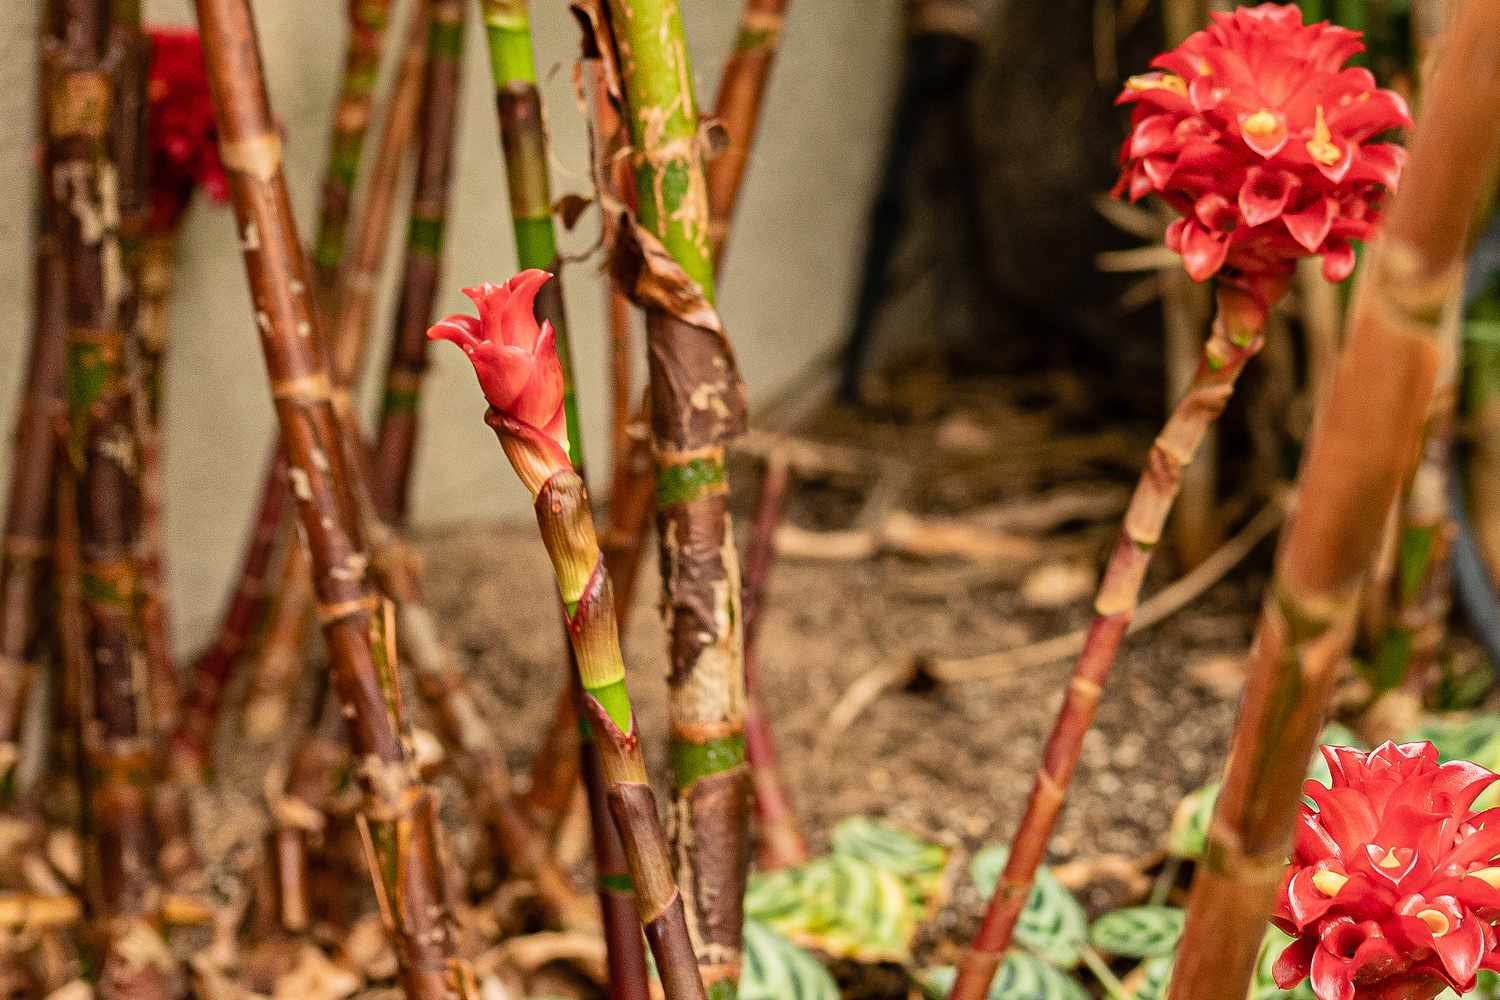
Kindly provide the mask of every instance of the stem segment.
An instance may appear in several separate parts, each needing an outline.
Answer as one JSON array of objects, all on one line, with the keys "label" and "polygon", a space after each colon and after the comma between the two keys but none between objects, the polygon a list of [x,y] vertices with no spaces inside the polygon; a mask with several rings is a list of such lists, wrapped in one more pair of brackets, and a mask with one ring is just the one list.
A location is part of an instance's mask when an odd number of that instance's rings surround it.
[{"label": "stem segment", "polygon": [[485,415],[524,483],[532,490],[540,532],[554,567],[580,686],[581,720],[593,732],[609,808],[622,836],[640,921],[653,953],[667,1000],[703,1000],[706,996],[690,936],[682,895],[673,879],[666,837],[647,776],[636,723],[629,697],[610,582],[598,544],[588,498],[581,477],[570,468],[555,472],[539,484],[528,478],[528,471],[540,466],[526,458],[531,448],[528,431],[492,408]]},{"label": "stem segment", "polygon": [[426,327],[430,324],[440,278],[453,155],[458,123],[458,105],[466,4],[459,0],[433,0],[426,69],[419,123],[416,179],[410,211],[402,282],[375,450],[372,486],[380,517],[393,524],[403,524],[407,517],[412,461],[416,443],[419,393],[427,365]]},{"label": "stem segment", "polygon": [[350,726],[363,798],[361,821],[374,888],[398,959],[402,984],[412,1000],[477,996],[473,972],[457,952],[455,926],[443,870],[442,839],[433,798],[417,774],[401,697],[390,622],[369,582],[333,393],[319,346],[318,317],[308,297],[309,275],[291,212],[281,164],[281,139],[269,106],[254,25],[246,0],[199,0],[196,4],[246,265],[298,511],[313,566],[319,616],[332,657],[333,679]]},{"label": "stem segment", "polygon": [[609,0],[610,21],[622,71],[627,124],[631,133],[639,222],[631,221],[626,244],[616,250],[616,273],[627,275],[637,254],[639,271],[625,282],[647,310],[652,432],[657,471],[657,523],[669,642],[675,840],[678,883],[686,899],[703,977],[715,996],[734,996],[739,976],[747,850],[747,772],[744,755],[745,688],[742,655],[739,564],[727,504],[724,445],[744,427],[744,397],[731,350],[714,309],[714,277],[707,194],[689,60],[678,0]]},{"label": "stem segment", "polygon": [[1263,344],[1262,332],[1269,310],[1285,290],[1289,275],[1283,274],[1252,283],[1229,276],[1221,277],[1218,289],[1218,313],[1196,374],[1151,449],[1095,600],[1095,615],[1049,739],[1003,873],[949,996],[949,1000],[982,1000],[1004,956],[1046,850],[1104,686],[1136,607],[1144,578],[1188,465],[1232,394],[1238,377]]},{"label": "stem segment", "polygon": [[1190,897],[1184,934],[1168,995],[1173,1000],[1239,995],[1251,978],[1261,935],[1280,883],[1296,815],[1304,762],[1312,750],[1354,631],[1359,588],[1390,505],[1417,452],[1439,360],[1436,337],[1442,310],[1461,270],[1462,253],[1472,219],[1490,185],[1500,137],[1500,10],[1489,3],[1465,3],[1447,40],[1416,128],[1407,174],[1390,210],[1385,234],[1372,250],[1353,305],[1349,342],[1319,416],[1302,472],[1298,507],[1287,529],[1251,653],[1250,677],[1237,722],[1228,767]]}]

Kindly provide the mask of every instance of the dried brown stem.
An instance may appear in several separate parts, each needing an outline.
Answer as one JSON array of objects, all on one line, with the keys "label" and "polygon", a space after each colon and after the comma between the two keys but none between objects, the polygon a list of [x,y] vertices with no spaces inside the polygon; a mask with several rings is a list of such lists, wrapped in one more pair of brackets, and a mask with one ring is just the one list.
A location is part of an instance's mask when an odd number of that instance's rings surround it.
[{"label": "dried brown stem", "polygon": [[1220,278],[1218,314],[1195,377],[1153,445],[1095,601],[1095,615],[1050,736],[1003,873],[949,996],[951,1000],[980,1000],[986,995],[1033,885],[1109,673],[1135,611],[1146,571],[1182,482],[1183,470],[1190,465],[1202,440],[1232,395],[1236,381],[1263,344],[1263,330],[1269,310],[1286,286],[1286,277],[1244,285],[1229,277]]},{"label": "dried brown stem", "polygon": [[1500,141],[1500,9],[1485,2],[1464,3],[1437,65],[1417,126],[1404,183],[1389,212],[1386,232],[1373,250],[1354,302],[1348,344],[1317,422],[1303,469],[1299,505],[1286,532],[1251,654],[1250,678],[1236,726],[1229,764],[1191,894],[1185,931],[1170,987],[1171,1000],[1237,994],[1250,980],[1265,921],[1279,887],[1297,808],[1304,761],[1310,755],[1354,632],[1359,588],[1387,511],[1416,456],[1439,361],[1435,328],[1461,267],[1466,235],[1490,180]]},{"label": "dried brown stem", "polygon": [[248,276],[289,467],[288,472],[311,559],[320,622],[331,654],[334,685],[350,728],[363,801],[360,818],[372,881],[398,960],[402,984],[411,1000],[435,1000],[478,994],[472,971],[459,955],[434,799],[417,774],[400,690],[391,623],[370,583],[332,387],[319,346],[318,316],[309,298],[310,277],[292,215],[281,162],[281,139],[269,106],[254,24],[246,0],[199,0],[196,4]]}]

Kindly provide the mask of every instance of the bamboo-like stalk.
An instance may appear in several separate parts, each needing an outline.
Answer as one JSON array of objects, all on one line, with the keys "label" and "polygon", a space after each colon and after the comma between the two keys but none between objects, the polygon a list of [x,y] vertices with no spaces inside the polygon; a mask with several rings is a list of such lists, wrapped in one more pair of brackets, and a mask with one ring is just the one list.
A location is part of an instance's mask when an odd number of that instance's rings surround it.
[{"label": "bamboo-like stalk", "polygon": [[626,120],[631,134],[639,220],[629,235],[647,261],[633,291],[647,306],[652,435],[656,469],[657,530],[669,642],[669,715],[671,719],[677,880],[686,899],[704,983],[716,994],[734,995],[739,976],[744,887],[748,863],[747,810],[748,774],[744,758],[745,689],[742,656],[739,565],[727,503],[724,446],[744,425],[744,398],[731,349],[714,310],[714,274],[706,182],[698,135],[699,121],[678,0],[609,0],[610,21],[621,68]]},{"label": "bamboo-like stalk", "polygon": [[[55,205],[50,197],[50,162],[44,145],[41,171],[35,270],[35,299],[30,348],[22,397],[13,435],[13,454],[3,538],[0,549],[0,806],[13,807],[16,795],[15,768],[20,758],[20,738],[30,690],[41,669],[36,659],[45,631],[44,607],[52,533],[49,512],[53,507],[57,444],[54,426],[68,412],[63,394],[68,330],[67,312],[68,270],[59,243]],[[46,101],[42,101],[41,133],[50,134],[46,121]]]},{"label": "bamboo-like stalk", "polygon": [[392,7],[392,0],[346,0],[349,32],[343,70],[332,118],[333,126],[323,183],[321,206],[312,255],[321,308],[330,313],[331,294],[344,252],[347,225],[351,216],[365,140],[372,117],[375,90],[383,53],[384,39]]},{"label": "bamboo-like stalk", "polygon": [[762,713],[756,691],[756,642],[763,616],[765,592],[775,555],[774,536],[781,519],[790,480],[790,468],[783,454],[773,451],[765,467],[751,536],[746,552],[742,606],[744,617],[744,652],[747,695],[746,722],[746,755],[750,771],[760,835],[757,859],[761,869],[770,871],[797,865],[809,859],[809,853],[778,768],[773,735],[769,719]]},{"label": "bamboo-like stalk", "polygon": [[49,79],[48,154],[51,187],[61,209],[58,228],[67,265],[67,391],[70,415],[68,454],[76,484],[84,649],[90,681],[85,690],[82,744],[87,763],[85,814],[90,845],[88,856],[90,909],[104,954],[98,983],[102,997],[165,997],[172,963],[141,959],[142,944],[158,957],[167,953],[151,916],[158,890],[154,836],[148,812],[154,773],[149,677],[136,666],[144,653],[138,607],[139,447],[127,369],[136,304],[123,236],[124,219],[144,202],[146,60],[140,41],[139,5],[64,2],[52,30],[59,61]]},{"label": "bamboo-like stalk", "polygon": [[1464,244],[1478,205],[1490,187],[1500,139],[1500,10],[1484,2],[1463,3],[1438,63],[1415,132],[1405,178],[1388,214],[1385,233],[1372,248],[1354,302],[1348,342],[1303,464],[1297,509],[1286,531],[1251,653],[1250,677],[1235,730],[1229,763],[1190,897],[1184,934],[1168,994],[1172,1000],[1238,995],[1250,980],[1266,919],[1282,878],[1307,757],[1311,753],[1352,636],[1361,579],[1377,542],[1382,521],[1415,457],[1439,362],[1436,338],[1442,310],[1460,272]]},{"label": "bamboo-like stalk", "polygon": [[161,427],[164,366],[168,348],[166,309],[171,290],[175,233],[143,232],[138,267],[132,270],[139,275],[139,309],[135,356],[136,419],[141,440],[141,524],[138,547],[140,612],[147,663],[151,674],[154,724],[159,732],[170,733],[180,721],[180,699],[171,647],[164,561],[165,543],[163,517],[163,455]]},{"label": "bamboo-like stalk", "polygon": [[332,388],[319,347],[319,318],[309,298],[310,277],[293,219],[281,164],[281,139],[269,106],[254,24],[246,0],[197,0],[196,5],[248,276],[299,515],[311,557],[320,619],[331,654],[333,680],[351,731],[363,801],[361,815],[371,877],[397,957],[403,987],[412,1000],[477,996],[473,971],[458,953],[435,802],[417,773],[401,696],[389,619],[367,577],[368,559],[362,548]]},{"label": "bamboo-like stalk", "polygon": [[[1159,274],[1166,346],[1167,392],[1166,404],[1170,407],[1187,391],[1199,364],[1210,303],[1209,288],[1194,283],[1182,267],[1174,267]],[[1221,532],[1216,516],[1217,435],[1211,429],[1199,447],[1197,458],[1184,471],[1178,500],[1169,524],[1174,552],[1185,568],[1192,569],[1217,548]]]},{"label": "bamboo-like stalk", "polygon": [[1453,434],[1462,343],[1462,301],[1459,287],[1446,307],[1439,331],[1440,365],[1425,423],[1420,457],[1397,505],[1399,528],[1389,599],[1390,618],[1374,659],[1375,681],[1382,691],[1399,686],[1404,690],[1395,697],[1417,708],[1437,665],[1451,603],[1448,557],[1453,531],[1448,512]]},{"label": "bamboo-like stalk", "polygon": [[[534,63],[528,0],[482,0],[519,269],[557,270],[557,245],[552,209],[548,145]],[[544,761],[564,765],[533,783],[533,788],[561,791],[567,803],[580,768],[589,783],[590,820],[596,857],[597,889],[604,923],[612,1000],[627,1000],[645,996],[645,966],[637,913],[631,909],[632,878],[624,845],[609,816],[597,806],[603,801],[605,766],[590,759],[602,752],[591,728],[573,723],[542,747]],[[563,381],[563,406],[567,427],[569,457],[582,485],[588,483],[576,397],[576,382],[561,283],[555,279],[544,285],[536,311],[553,326]],[[561,741],[578,742],[578,753],[559,752]],[[564,695],[573,703],[578,695],[570,678]],[[577,740],[568,739],[570,728],[578,732]],[[642,913],[645,902],[636,900]],[[561,808],[551,814],[561,818]]]},{"label": "bamboo-like stalk", "polygon": [[[564,929],[597,932],[601,921],[591,901],[579,894],[570,876],[557,865],[547,842],[527,817],[511,790],[510,772],[502,749],[494,740],[494,728],[484,717],[452,650],[442,641],[435,616],[426,605],[414,555],[383,527],[377,524],[371,545],[378,555],[373,566],[383,588],[395,602],[405,658],[413,668],[419,691],[437,719],[440,739],[453,758],[453,768],[477,812],[484,817],[516,874],[534,881],[538,895],[552,920]],[[639,924],[631,913],[630,930],[639,937]]]},{"label": "bamboo-like stalk", "polygon": [[417,433],[419,392],[427,364],[427,328],[430,323],[439,285],[453,156],[459,119],[458,108],[466,4],[461,0],[434,0],[417,141],[416,179],[412,195],[399,303],[397,309],[373,460],[372,488],[378,512],[385,521],[399,525],[405,523],[409,504],[409,486]]},{"label": "bamboo-like stalk", "polygon": [[[403,158],[414,131],[422,97],[429,38],[427,0],[413,3],[403,35],[400,66],[379,140],[352,246],[347,252],[341,235],[339,264],[329,295],[335,309],[324,317],[329,323],[326,345],[340,419],[351,427],[357,425],[350,394],[360,374],[370,341],[379,275],[387,248],[387,235],[398,189]],[[294,685],[286,682],[300,661],[300,641],[313,614],[314,593],[306,584],[307,558],[294,547],[282,564],[277,600],[267,627],[246,711],[273,733],[285,718]],[[351,471],[362,469],[367,459],[362,443],[349,437],[340,443],[347,453]]]},{"label": "bamboo-like stalk", "polygon": [[[391,0],[348,0],[349,32],[339,93],[333,111],[329,156],[319,206],[319,263],[312,272],[319,283],[316,296],[321,310],[331,308],[353,193],[357,183],[364,141],[370,122],[374,88],[382,56]],[[263,526],[277,519],[286,502],[285,458],[278,439],[266,464],[258,507],[252,516],[239,576],[232,588],[215,639],[194,662],[195,685],[206,683],[221,688],[241,660],[250,637],[248,631],[265,616],[273,595],[279,594],[292,575],[286,570],[279,584],[268,586],[264,577],[285,534],[264,532]],[[246,702],[247,710],[261,717],[275,716],[279,706],[256,699],[253,692]],[[297,654],[284,643],[275,647],[272,662],[279,666]],[[222,679],[197,680],[198,671],[225,671]],[[286,546],[288,563],[302,559],[298,545]],[[286,685],[272,682],[263,688],[281,690]],[[306,579],[305,561],[297,572]],[[295,624],[298,637],[302,632],[300,621]]]},{"label": "bamboo-like stalk", "polygon": [[652,950],[667,1000],[702,1000],[706,997],[682,896],[673,880],[670,854],[640,747],[640,736],[629,698],[610,582],[597,541],[588,498],[581,477],[564,463],[560,469],[536,445],[536,431],[491,407],[486,415],[519,477],[532,495],[540,532],[553,566],[563,606],[581,692],[582,717],[593,730],[609,808],[623,838],[639,919]]},{"label": "bamboo-like stalk", "polygon": [[716,264],[722,260],[725,242],[761,115],[760,108],[779,44],[788,0],[745,0],[733,51],[724,68],[714,112],[726,133],[728,143],[706,169],[712,246]]},{"label": "bamboo-like stalk", "polygon": [[1242,371],[1263,345],[1263,329],[1272,304],[1286,290],[1287,274],[1252,284],[1221,274],[1217,290],[1218,312],[1196,374],[1153,445],[1095,600],[1095,614],[1050,736],[1002,876],[949,995],[950,1000],[979,1000],[984,997],[1006,950],[1041,863],[1105,683],[1138,603],[1141,586],[1187,467],[1212,424],[1227,403]]}]

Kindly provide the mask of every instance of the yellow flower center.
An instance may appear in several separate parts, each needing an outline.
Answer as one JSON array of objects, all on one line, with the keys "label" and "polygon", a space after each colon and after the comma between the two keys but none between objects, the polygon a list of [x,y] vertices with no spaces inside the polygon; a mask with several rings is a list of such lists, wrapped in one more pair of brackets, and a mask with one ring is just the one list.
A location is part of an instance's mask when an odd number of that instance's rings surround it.
[{"label": "yellow flower center", "polygon": [[1386,854],[1377,862],[1378,866],[1384,869],[1392,869],[1400,867],[1401,863],[1395,853],[1393,848],[1388,848]]},{"label": "yellow flower center", "polygon": [[1487,884],[1492,888],[1500,889],[1500,867],[1487,867],[1476,871],[1468,872],[1467,876],[1479,879]]},{"label": "yellow flower center", "polygon": [[1316,116],[1313,137],[1306,144],[1306,149],[1315,162],[1328,166],[1336,165],[1343,159],[1344,151],[1332,141],[1331,132],[1327,124],[1323,107],[1319,104],[1316,109]]},{"label": "yellow flower center", "polygon": [[1184,97],[1188,94],[1185,82],[1179,77],[1173,74],[1143,74],[1129,77],[1125,85],[1128,90],[1140,92],[1158,89],[1163,89]]},{"label": "yellow flower center", "polygon": [[1348,881],[1346,876],[1331,870],[1319,870],[1312,877],[1312,882],[1315,887],[1326,896],[1331,898],[1337,895]]},{"label": "yellow flower center", "polygon": [[1451,928],[1450,921],[1446,915],[1436,909],[1428,908],[1419,911],[1416,915],[1427,927],[1434,937],[1443,937]]},{"label": "yellow flower center", "polygon": [[1280,131],[1282,126],[1279,117],[1269,109],[1262,109],[1246,117],[1242,125],[1242,130],[1247,134],[1260,138],[1270,137]]}]

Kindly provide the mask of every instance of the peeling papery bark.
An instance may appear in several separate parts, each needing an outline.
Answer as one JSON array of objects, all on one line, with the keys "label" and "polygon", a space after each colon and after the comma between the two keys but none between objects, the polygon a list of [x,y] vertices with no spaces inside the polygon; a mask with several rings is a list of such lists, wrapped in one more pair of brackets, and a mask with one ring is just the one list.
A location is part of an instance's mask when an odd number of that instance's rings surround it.
[{"label": "peeling papery bark", "polygon": [[949,1000],[980,1000],[986,995],[1024,908],[1062,806],[1106,682],[1138,603],[1145,576],[1183,481],[1184,471],[1230,398],[1243,369],[1262,347],[1264,326],[1274,301],[1285,293],[1290,271],[1249,282],[1231,274],[1219,277],[1218,313],[1194,378],[1154,442],[1096,597],[1095,614],[1048,741],[1001,878],[949,995]]},{"label": "peeling papery bark", "polygon": [[675,786],[672,829],[676,871],[705,984],[715,996],[734,996],[739,980],[744,887],[748,865],[748,775],[744,755],[745,694],[740,609],[740,571],[727,506],[723,448],[744,426],[745,398],[732,351],[714,307],[713,255],[707,188],[689,59],[677,0],[610,0],[608,21],[613,37],[600,39],[600,48],[617,54],[636,183],[637,217],[621,224],[612,264],[616,280],[647,312],[652,437],[657,469],[657,523],[669,656],[669,706]]},{"label": "peeling papery bark", "polygon": [[67,452],[75,493],[82,619],[82,666],[89,677],[81,744],[86,763],[87,900],[102,952],[98,984],[100,996],[136,999],[167,996],[173,962],[154,923],[159,896],[155,836],[147,809],[154,781],[153,711],[140,618],[137,554],[140,520],[140,449],[127,370],[137,286],[128,269],[122,233],[124,213],[144,198],[144,118],[145,65],[139,46],[139,11],[124,3],[104,12],[98,4],[61,3],[48,45],[57,58],[48,73],[47,155],[52,193],[59,206],[58,231],[67,270],[67,393],[70,417]]},{"label": "peeling papery bark", "polygon": [[392,524],[404,524],[408,510],[410,480],[417,436],[420,390],[427,366],[427,337],[439,286],[453,159],[459,118],[458,104],[467,4],[459,0],[433,0],[427,60],[418,124],[416,180],[410,208],[400,297],[397,309],[374,453],[371,485],[379,515]]},{"label": "peeling papery bark", "polygon": [[1304,771],[1353,636],[1359,590],[1387,511],[1415,459],[1438,367],[1437,327],[1457,278],[1471,220],[1492,186],[1492,167],[1500,146],[1500,9],[1485,3],[1467,3],[1445,43],[1417,126],[1405,179],[1390,209],[1385,235],[1371,248],[1351,313],[1349,342],[1317,421],[1301,475],[1298,505],[1284,537],[1251,653],[1249,680],[1232,741],[1230,759],[1190,897],[1184,933],[1168,994],[1174,1000],[1238,994],[1248,983],[1290,845]]},{"label": "peeling papery bark", "polygon": [[340,425],[334,408],[332,387],[319,346],[318,317],[310,298],[310,278],[296,230],[281,166],[279,134],[269,106],[254,25],[246,0],[198,0],[196,5],[245,261],[299,516],[312,566],[318,614],[330,652],[333,681],[351,732],[356,777],[363,796],[359,818],[375,894],[398,961],[400,982],[411,1000],[478,996],[473,971],[459,953],[433,796],[418,776],[394,658],[394,623],[369,582]]}]

